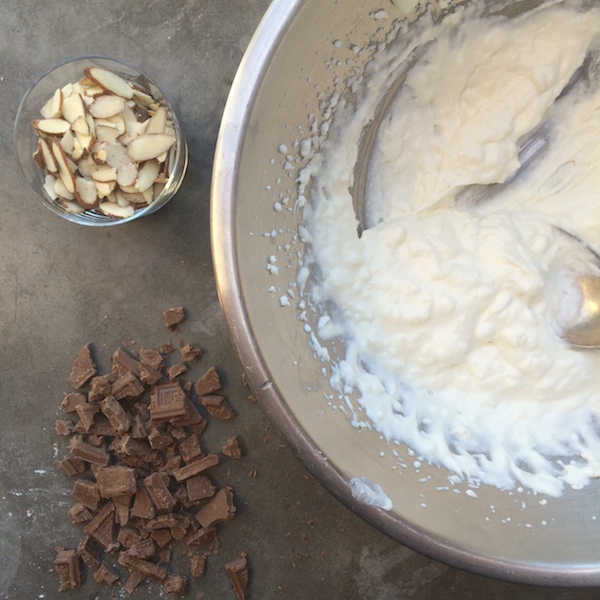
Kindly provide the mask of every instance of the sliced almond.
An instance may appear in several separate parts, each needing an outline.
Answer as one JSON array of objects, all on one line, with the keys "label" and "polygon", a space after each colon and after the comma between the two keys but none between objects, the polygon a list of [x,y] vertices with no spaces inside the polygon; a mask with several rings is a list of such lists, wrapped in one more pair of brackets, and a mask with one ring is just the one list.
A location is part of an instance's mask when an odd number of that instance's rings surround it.
[{"label": "sliced almond", "polygon": [[83,177],[77,177],[75,180],[75,199],[83,208],[88,209],[94,208],[98,204],[99,199],[96,187],[94,181]]},{"label": "sliced almond", "polygon": [[115,127],[100,124],[96,123],[96,139],[102,142],[113,143],[111,144],[117,143],[118,136],[120,135],[118,131]]},{"label": "sliced almond", "polygon": [[127,99],[131,99],[133,96],[133,88],[125,79],[113,72],[97,67],[89,67],[84,69],[84,73],[86,77],[107,91]]},{"label": "sliced almond", "polygon": [[127,150],[131,158],[139,162],[143,162],[157,157],[168,150],[175,142],[175,137],[164,134],[150,134],[146,133],[132,140],[128,145]]},{"label": "sliced almond", "polygon": [[154,193],[154,187],[152,186],[147,189],[141,194],[147,204],[151,204],[155,198]]},{"label": "sliced almond", "polygon": [[148,109],[146,108],[150,107],[154,103],[154,99],[148,94],[144,92],[138,88],[134,88],[132,96],[138,106]]},{"label": "sliced almond", "polygon": [[91,154],[87,154],[80,159],[77,163],[77,168],[79,172],[83,177],[90,178],[94,175],[93,174],[99,167],[94,160],[93,156]]},{"label": "sliced almond", "polygon": [[122,97],[110,94],[105,94],[95,98],[94,102],[88,107],[90,114],[95,118],[106,118],[114,116],[120,113],[125,108],[125,101]]},{"label": "sliced almond", "polygon": [[65,97],[63,101],[62,110],[63,117],[71,124],[80,117],[85,117],[85,105],[80,95],[76,93],[71,93],[70,95]]},{"label": "sliced almond", "polygon": [[74,193],[68,190],[65,186],[61,178],[57,177],[55,181],[54,190],[57,195],[60,199],[67,200],[74,200]]},{"label": "sliced almond", "polygon": [[34,162],[35,162],[37,166],[41,169],[45,169],[45,165],[41,143],[41,141],[39,138],[37,147],[33,155]]},{"label": "sliced almond", "polygon": [[138,178],[138,166],[135,162],[130,162],[118,168],[117,173],[117,182],[121,188],[129,186],[133,186]]},{"label": "sliced almond", "polygon": [[73,170],[71,168],[70,162],[64,151],[57,140],[52,140],[52,152],[56,161],[59,176],[66,189],[73,195],[75,191],[75,179]]},{"label": "sliced almond", "polygon": [[67,155],[72,155],[74,148],[74,137],[72,131],[68,130],[61,138],[60,143],[63,149]]},{"label": "sliced almond", "polygon": [[[104,94],[105,90],[100,86],[94,84],[90,80],[86,80],[86,84],[84,86],[84,95],[89,97],[93,97]],[[82,83],[84,82],[79,82]]]},{"label": "sliced almond", "polygon": [[105,143],[106,155],[106,163],[118,169],[131,161],[131,158],[126,147],[119,143]]},{"label": "sliced almond", "polygon": [[40,112],[43,118],[59,118],[61,115],[61,110],[63,97],[62,95],[62,91],[59,87],[55,92],[42,108]]},{"label": "sliced almond", "polygon": [[116,190],[115,194],[118,204],[122,206],[127,206],[132,204],[138,206],[144,204],[148,203],[141,193],[125,193],[121,190]]},{"label": "sliced almond", "polygon": [[128,218],[134,214],[134,210],[133,206],[129,205],[128,207],[121,207],[118,203],[114,202],[105,201],[100,203],[99,208],[105,215],[110,217],[117,218]]},{"label": "sliced almond", "polygon": [[99,198],[105,198],[111,194],[115,188],[116,184],[116,181],[104,182],[100,182],[93,179]]},{"label": "sliced almond", "polygon": [[84,154],[84,148],[78,136],[74,136],[72,140],[72,150],[70,154],[73,160],[78,161]]},{"label": "sliced almond", "polygon": [[167,122],[167,113],[164,107],[159,107],[157,111],[150,118],[146,129],[146,133],[150,134],[154,134],[165,133]]},{"label": "sliced almond", "polygon": [[47,174],[44,181],[43,188],[46,193],[47,193],[51,200],[55,200],[59,197],[55,189],[56,179],[52,174]]},{"label": "sliced almond", "polygon": [[40,138],[39,143],[41,147],[43,158],[46,170],[51,173],[56,173],[58,169],[57,168],[56,161],[55,159],[48,141],[46,139]]},{"label": "sliced almond", "polygon": [[127,122],[126,126],[126,130],[121,137],[120,135],[119,141],[123,144],[127,146],[132,140],[144,134],[147,126],[147,121],[143,122],[138,122],[137,120],[134,122]]},{"label": "sliced almond", "polygon": [[70,127],[69,122],[61,118],[50,118],[44,119],[34,120],[32,124],[35,129],[40,132],[49,135],[63,135]]},{"label": "sliced almond", "polygon": [[145,162],[139,170],[135,186],[139,192],[144,192],[153,186],[154,182],[160,171],[160,164],[156,159],[152,159]]},{"label": "sliced almond", "polygon": [[106,166],[101,166],[96,169],[91,175],[94,181],[99,182],[113,182],[117,181],[117,171],[114,167]]},{"label": "sliced almond", "polygon": [[61,199],[61,204],[66,211],[70,213],[76,214],[80,214],[84,212],[84,208],[80,206],[77,202]]}]

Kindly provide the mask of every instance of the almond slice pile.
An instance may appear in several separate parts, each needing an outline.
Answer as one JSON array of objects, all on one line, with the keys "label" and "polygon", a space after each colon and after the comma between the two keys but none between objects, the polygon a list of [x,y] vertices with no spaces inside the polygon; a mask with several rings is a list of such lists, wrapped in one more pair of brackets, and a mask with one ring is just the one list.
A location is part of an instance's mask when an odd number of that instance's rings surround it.
[{"label": "almond slice pile", "polygon": [[87,67],[81,80],[57,89],[41,110],[41,118],[31,123],[38,134],[38,145],[33,157],[37,165],[47,172],[43,188],[51,199],[58,202],[68,211],[77,214],[92,210],[113,218],[128,218],[138,209],[150,205],[159,195],[170,175],[175,158],[176,136],[170,112],[144,90],[115,73],[98,67]]}]

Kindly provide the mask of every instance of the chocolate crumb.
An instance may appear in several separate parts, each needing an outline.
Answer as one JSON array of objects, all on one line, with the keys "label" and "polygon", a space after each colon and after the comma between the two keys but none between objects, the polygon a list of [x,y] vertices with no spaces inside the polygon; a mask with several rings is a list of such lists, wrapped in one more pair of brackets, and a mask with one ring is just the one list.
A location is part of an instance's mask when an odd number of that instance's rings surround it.
[{"label": "chocolate crumb", "polygon": [[167,355],[173,352],[174,348],[171,341],[169,339],[169,341],[161,345],[160,349],[160,353],[164,355]]},{"label": "chocolate crumb", "polygon": [[246,591],[249,577],[247,559],[245,555],[237,559],[229,562],[225,564],[225,569],[229,577],[232,586],[238,600],[245,600],[246,596]]},{"label": "chocolate crumb", "polygon": [[177,326],[185,320],[185,311],[183,307],[178,307],[174,308],[170,308],[166,310],[162,313],[164,321],[166,327],[173,331],[177,328]]},{"label": "chocolate crumb", "polygon": [[71,372],[67,379],[74,389],[79,389],[89,381],[96,373],[96,366],[91,355],[91,344],[88,343],[81,348],[74,362],[73,363]]},{"label": "chocolate crumb", "polygon": [[73,422],[66,420],[56,420],[55,423],[55,430],[57,434],[63,436],[68,436],[72,434],[73,428]]}]

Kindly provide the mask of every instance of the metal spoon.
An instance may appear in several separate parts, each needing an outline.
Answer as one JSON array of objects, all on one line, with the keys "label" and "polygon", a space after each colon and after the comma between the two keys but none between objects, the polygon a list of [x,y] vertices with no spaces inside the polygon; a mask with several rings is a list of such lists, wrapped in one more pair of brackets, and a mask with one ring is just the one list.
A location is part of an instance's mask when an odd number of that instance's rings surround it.
[{"label": "metal spoon", "polygon": [[581,290],[582,296],[582,300],[577,320],[563,331],[563,338],[568,342],[571,347],[578,349],[593,349],[600,348],[600,277],[596,276],[582,276],[577,279],[577,283]]}]

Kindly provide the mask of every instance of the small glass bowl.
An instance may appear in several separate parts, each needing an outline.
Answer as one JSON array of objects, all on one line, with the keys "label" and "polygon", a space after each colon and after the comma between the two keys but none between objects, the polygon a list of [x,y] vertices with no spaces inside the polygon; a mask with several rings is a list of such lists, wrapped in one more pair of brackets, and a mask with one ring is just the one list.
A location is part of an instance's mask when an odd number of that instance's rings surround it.
[{"label": "small glass bowl", "polygon": [[[17,157],[23,177],[37,198],[50,210],[61,217],[75,223],[91,226],[109,226],[122,224],[153,213],[169,202],[179,189],[184,178],[188,162],[188,150],[186,140],[172,107],[159,87],[142,70],[116,59],[98,56],[84,56],[63,63],[53,68],[40,77],[25,94],[18,109],[14,131],[14,139]],[[84,76],[84,68],[96,66],[116,73],[148,94],[160,105],[166,108],[171,120],[176,139],[174,146],[174,159],[170,166],[170,174],[158,196],[148,205],[138,209],[130,216],[123,218],[116,218],[107,216],[97,209],[86,210],[80,213],[71,212],[64,207],[59,200],[53,200],[43,188],[46,174],[44,169],[38,167],[33,157],[38,145],[38,136],[32,125],[33,120],[42,118],[40,111],[44,105],[53,95],[56,89],[81,80]]]}]

